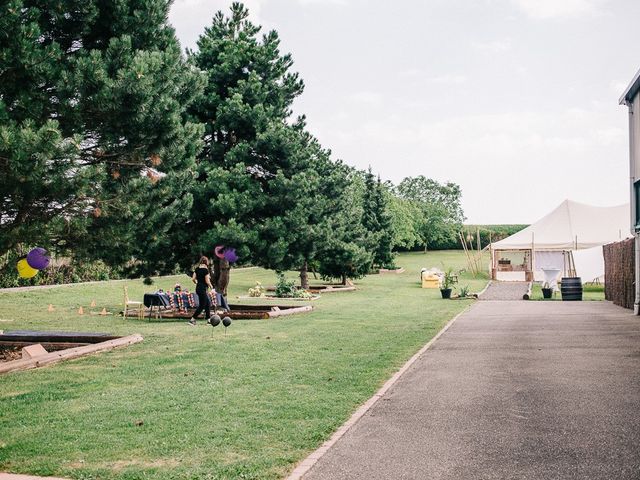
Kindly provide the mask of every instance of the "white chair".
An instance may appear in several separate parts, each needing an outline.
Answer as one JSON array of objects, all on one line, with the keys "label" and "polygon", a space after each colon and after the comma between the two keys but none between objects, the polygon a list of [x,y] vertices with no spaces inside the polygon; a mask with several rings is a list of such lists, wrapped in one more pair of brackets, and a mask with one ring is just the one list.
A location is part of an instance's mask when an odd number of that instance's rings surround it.
[{"label": "white chair", "polygon": [[128,287],[124,284],[124,302],[123,317],[126,318],[128,311],[135,310],[137,311],[137,318],[142,320],[144,317],[144,307],[143,302],[137,301],[133,301],[129,300],[128,291]]}]

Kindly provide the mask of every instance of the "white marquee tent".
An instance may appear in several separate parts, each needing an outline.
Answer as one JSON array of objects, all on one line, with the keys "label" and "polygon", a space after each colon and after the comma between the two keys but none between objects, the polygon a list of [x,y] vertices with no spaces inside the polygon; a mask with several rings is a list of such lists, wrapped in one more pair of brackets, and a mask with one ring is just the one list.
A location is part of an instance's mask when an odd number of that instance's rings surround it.
[{"label": "white marquee tent", "polygon": [[544,276],[543,270],[558,269],[561,275],[573,274],[572,270],[586,282],[598,279],[604,275],[604,265],[601,245],[621,240],[630,236],[630,209],[629,204],[611,207],[598,207],[566,200],[544,217],[533,224],[509,237],[491,244],[491,256],[492,278],[497,280],[518,281],[542,280]]}]

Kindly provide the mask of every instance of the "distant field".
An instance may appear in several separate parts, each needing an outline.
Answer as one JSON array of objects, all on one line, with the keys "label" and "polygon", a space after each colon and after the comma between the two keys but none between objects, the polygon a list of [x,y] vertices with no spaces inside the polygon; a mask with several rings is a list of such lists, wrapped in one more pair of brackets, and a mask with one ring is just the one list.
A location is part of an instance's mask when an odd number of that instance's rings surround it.
[{"label": "distant field", "polygon": [[[79,479],[273,479],[282,477],[300,460],[316,448],[452,317],[472,302],[441,300],[439,291],[419,288],[420,267],[465,267],[463,252],[402,253],[396,262],[407,270],[401,275],[372,275],[357,282],[358,292],[329,294],[314,302],[314,313],[268,320],[235,321],[226,337],[219,326],[215,331],[201,323],[193,329],[181,321],[152,321],[77,314],[78,307],[97,300],[96,312],[104,307],[113,312],[121,310],[123,282],[117,281],[14,293],[0,293],[0,329],[66,330],[107,332],[124,335],[139,332],[146,338],[141,344],[45,368],[0,376],[0,471],[62,476]],[[264,284],[275,283],[275,273],[260,269],[232,271],[231,297],[244,293],[258,280]],[[158,278],[152,288],[139,281],[127,281],[131,298],[140,300],[144,291],[172,287],[175,282],[190,283],[186,276]],[[462,273],[459,286],[469,285],[472,292],[482,290],[487,280]],[[53,313],[46,312],[49,304],[56,306]]]},{"label": "distant field", "polygon": [[529,226],[526,224],[490,224],[478,225],[471,224],[463,226],[464,235],[469,235],[473,237],[473,245],[476,246],[478,228],[480,232],[481,244],[482,248],[486,247],[489,243],[498,241],[508,237],[520,231]]}]

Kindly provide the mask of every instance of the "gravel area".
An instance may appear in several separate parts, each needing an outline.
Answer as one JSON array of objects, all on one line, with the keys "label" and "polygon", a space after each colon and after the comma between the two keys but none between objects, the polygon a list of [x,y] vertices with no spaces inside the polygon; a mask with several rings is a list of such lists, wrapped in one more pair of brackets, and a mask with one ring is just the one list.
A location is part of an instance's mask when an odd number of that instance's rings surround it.
[{"label": "gravel area", "polygon": [[493,281],[486,290],[479,298],[481,300],[522,300],[524,295],[528,290],[529,282],[503,282]]}]

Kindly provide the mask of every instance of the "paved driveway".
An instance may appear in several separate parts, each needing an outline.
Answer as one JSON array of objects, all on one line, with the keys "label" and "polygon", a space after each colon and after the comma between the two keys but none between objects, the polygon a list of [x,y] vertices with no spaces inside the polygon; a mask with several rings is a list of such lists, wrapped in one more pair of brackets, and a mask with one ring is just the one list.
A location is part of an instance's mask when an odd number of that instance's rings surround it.
[{"label": "paved driveway", "polygon": [[373,407],[355,426],[351,428],[305,476],[307,480],[326,479],[520,479],[640,479],[640,318],[625,310],[604,302],[487,302],[477,303],[452,326]]}]

